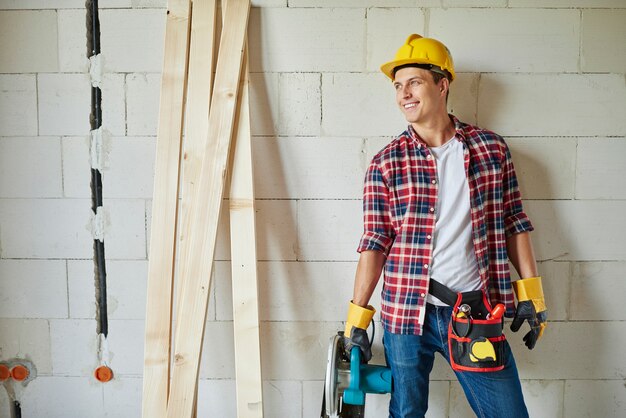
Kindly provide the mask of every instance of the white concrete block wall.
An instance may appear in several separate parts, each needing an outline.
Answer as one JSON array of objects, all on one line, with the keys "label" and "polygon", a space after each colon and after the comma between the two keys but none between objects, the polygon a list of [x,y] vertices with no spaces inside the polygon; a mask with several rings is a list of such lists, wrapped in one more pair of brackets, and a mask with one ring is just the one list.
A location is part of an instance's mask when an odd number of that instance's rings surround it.
[{"label": "white concrete block wall", "polygon": [[38,96],[39,128],[39,135],[79,135],[89,131],[90,96],[85,97],[84,90],[90,90],[89,76],[85,74],[56,74],[42,73],[37,76]]},{"label": "white concrete block wall", "polygon": [[101,49],[104,60],[104,67],[107,72],[125,73],[136,72],[150,72],[155,73],[161,70],[163,62],[163,52],[165,29],[165,14],[160,9],[139,9],[135,10],[121,9],[105,10],[100,13],[101,35]]},{"label": "white concrete block wall", "polygon": [[[3,13],[0,19],[0,71],[4,73],[37,72],[58,72],[57,33],[57,17],[55,11],[39,11],[16,11]],[[37,27],[38,31],[32,31],[30,27]]]},{"label": "white concrete block wall", "polygon": [[574,198],[575,179],[577,171],[577,156],[580,155],[581,160],[587,161],[587,156],[591,157],[596,153],[578,155],[577,148],[578,142],[576,138],[521,138],[510,137],[507,142],[511,150],[522,196],[527,199],[570,199]]},{"label": "white concrete block wall", "polygon": [[322,134],[326,136],[364,136],[373,135],[377,136],[394,135],[402,132],[404,123],[403,118],[395,106],[395,94],[387,77],[381,77],[378,73],[346,72],[342,73],[322,73]]},{"label": "white concrete block wall", "polygon": [[371,8],[367,10],[367,36],[366,41],[367,49],[366,62],[367,70],[373,72],[378,72],[381,64],[390,60],[389,51],[389,45],[399,45],[405,41],[411,31],[418,33],[424,33],[424,9],[412,7],[408,8]]},{"label": "white concrete block wall", "polygon": [[576,179],[576,199],[599,199],[620,200],[626,197],[626,186],[621,182],[608,182],[606,177],[612,177],[618,179],[624,177],[626,166],[621,156],[625,155],[626,150],[624,141],[620,141],[621,138],[579,138],[578,145]]},{"label": "white concrete block wall", "polygon": [[2,92],[2,96],[0,96],[0,135],[5,136],[20,135],[18,136],[38,135],[37,85],[36,76],[31,74],[0,74],[0,88]]},{"label": "white concrete block wall", "polygon": [[[578,72],[578,60],[580,21],[580,11],[573,9],[569,10],[549,9],[529,9],[519,10],[499,8],[487,9],[433,9],[430,14],[429,27],[430,35],[442,41],[452,51],[456,66],[468,72]],[[470,30],[473,36],[467,36]]]},{"label": "white concrete block wall", "polygon": [[[348,9],[310,8],[260,8],[252,10],[249,27],[250,41],[250,69],[254,72],[262,71],[279,72],[359,71],[363,70],[365,58],[365,9],[353,8]],[[287,32],[291,36],[284,36]]]},{"label": "white concrete block wall", "polygon": [[[53,364],[51,345],[51,336],[49,320],[45,319],[25,319],[23,317],[27,315],[22,314],[22,318],[10,318],[3,317],[0,323],[0,335],[2,335],[2,353],[3,359],[8,359],[16,357],[30,359],[36,366],[39,374],[44,375],[51,375],[53,368]],[[4,410],[1,412],[5,417],[8,411]],[[0,398],[5,397],[5,392]]]},{"label": "white concrete block wall", "polygon": [[[622,275],[626,266],[625,182],[626,168],[626,58],[625,51],[626,3],[622,0],[346,0],[254,0],[250,23],[252,133],[254,138],[260,317],[266,417],[312,418],[319,412],[328,338],[342,327],[357,260],[355,250],[360,234],[362,176],[372,156],[405,127],[388,80],[378,70],[412,31],[440,38],[452,49],[458,77],[452,85],[448,108],[462,120],[494,130],[505,137],[513,155],[526,208],[537,230],[533,235],[551,318],[545,337],[532,352],[523,347],[522,335],[507,333],[519,365],[523,388],[532,417],[626,416],[626,395],[621,347],[625,345]],[[107,263],[110,362],[116,378],[103,386],[91,376],[97,360],[90,177],[89,115],[90,111],[89,63],[87,56],[84,0],[0,0],[0,360],[23,356],[35,362],[39,376],[20,393],[24,416],[128,417],[139,416],[148,251],[166,0],[101,0],[104,232]],[[200,376],[199,416],[236,416],[228,213],[226,200],[222,212]],[[445,360],[437,358],[433,372],[428,417],[473,416]],[[387,396],[369,396],[366,417],[386,416]],[[379,331],[374,344],[375,362],[384,362]],[[7,396],[0,390],[0,417],[8,417]],[[371,303],[380,305],[379,287]]]},{"label": "white concrete block wall", "polygon": [[[108,314],[109,318],[122,320],[131,319],[145,319],[146,284],[147,276],[147,260],[110,260],[107,264],[107,280]],[[87,319],[95,317],[96,307],[93,281],[89,279],[93,278],[93,262],[89,260],[69,260],[67,264],[67,287],[69,294],[69,318]]]},{"label": "white concrete block wall", "polygon": [[64,72],[85,72],[89,70],[89,60],[87,56],[87,47],[85,43],[85,39],[76,35],[85,29],[86,20],[85,11],[79,7],[75,9],[59,10],[57,12],[58,21],[59,71]]},{"label": "white concrete block wall", "polygon": [[253,135],[278,136],[296,135],[301,136],[314,136],[320,134],[321,102],[320,94],[321,82],[319,73],[252,73],[250,77],[250,99],[251,105],[257,107],[259,111],[251,115],[251,127]]},{"label": "white concrete block wall", "polygon": [[623,48],[618,48],[613,51],[609,48],[606,48],[607,43],[620,42],[626,38],[626,27],[623,23],[626,18],[626,10],[584,10],[582,17],[583,47],[582,56],[583,60],[581,64],[584,72],[621,72],[626,64],[626,53]]},{"label": "white concrete block wall", "polygon": [[7,198],[58,198],[63,197],[63,188],[61,170],[61,143],[59,137],[5,137],[0,139],[0,197]]},{"label": "white concrete block wall", "polygon": [[[67,318],[68,314],[67,275],[65,262],[60,260],[0,260],[0,296],[1,300],[0,307],[0,318],[21,318],[25,317],[34,318]],[[47,280],[40,280],[43,276]]]},{"label": "white concrete block wall", "polygon": [[[626,132],[626,119],[615,116],[626,114],[626,102],[622,99],[626,93],[626,87],[623,74],[503,74],[483,74],[479,85],[478,104],[478,123],[507,136],[623,136]],[[576,96],[568,99],[562,94],[566,91],[576,91]],[[515,118],[509,118],[510,114],[519,115]]]},{"label": "white concrete block wall", "polygon": [[156,136],[159,104],[160,74],[135,73],[131,73],[126,75],[126,133],[129,135],[149,135]]}]

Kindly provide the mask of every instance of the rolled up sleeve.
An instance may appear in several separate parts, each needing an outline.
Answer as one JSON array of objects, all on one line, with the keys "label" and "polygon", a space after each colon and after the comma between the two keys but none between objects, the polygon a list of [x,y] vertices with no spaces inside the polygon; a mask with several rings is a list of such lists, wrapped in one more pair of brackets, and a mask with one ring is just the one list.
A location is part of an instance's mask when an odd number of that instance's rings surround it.
[{"label": "rolled up sleeve", "polygon": [[523,209],[522,199],[511,155],[507,145],[504,143],[505,156],[502,167],[503,173],[503,201],[505,233],[507,237],[520,233],[535,230],[529,218]]},{"label": "rolled up sleeve", "polygon": [[363,207],[364,231],[357,249],[358,253],[368,250],[375,250],[388,254],[394,240],[394,233],[390,218],[389,204],[389,190],[385,183],[381,170],[375,162],[372,162],[366,171],[363,198]]}]

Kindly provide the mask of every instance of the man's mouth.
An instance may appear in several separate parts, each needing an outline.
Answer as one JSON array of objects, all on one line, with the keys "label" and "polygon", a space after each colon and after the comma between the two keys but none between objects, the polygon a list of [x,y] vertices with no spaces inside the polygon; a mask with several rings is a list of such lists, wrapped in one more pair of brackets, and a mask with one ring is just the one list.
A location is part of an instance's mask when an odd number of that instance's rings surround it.
[{"label": "man's mouth", "polygon": [[405,110],[409,110],[415,108],[417,106],[419,102],[411,102],[403,105],[403,106]]}]

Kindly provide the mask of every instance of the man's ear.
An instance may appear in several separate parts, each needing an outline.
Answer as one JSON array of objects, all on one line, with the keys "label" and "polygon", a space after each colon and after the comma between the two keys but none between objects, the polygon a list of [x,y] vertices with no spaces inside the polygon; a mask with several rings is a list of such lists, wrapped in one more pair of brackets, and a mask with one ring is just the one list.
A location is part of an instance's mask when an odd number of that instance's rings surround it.
[{"label": "man's ear", "polygon": [[440,80],[440,92],[443,94],[447,94],[447,93],[449,89],[450,82],[449,82],[448,78],[444,77]]}]

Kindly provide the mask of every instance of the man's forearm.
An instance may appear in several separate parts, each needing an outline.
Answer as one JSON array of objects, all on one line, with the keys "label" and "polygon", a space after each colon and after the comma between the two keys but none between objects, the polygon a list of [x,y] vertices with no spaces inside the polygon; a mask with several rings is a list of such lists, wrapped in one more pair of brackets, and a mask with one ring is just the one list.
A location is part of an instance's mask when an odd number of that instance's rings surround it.
[{"label": "man's forearm", "polygon": [[506,239],[508,256],[521,279],[538,276],[538,273],[536,261],[531,239],[529,232],[522,232],[524,233],[514,234]]},{"label": "man's forearm", "polygon": [[383,252],[371,250],[361,252],[357,268],[354,288],[353,303],[363,307],[367,306],[380,277],[386,258]]}]

